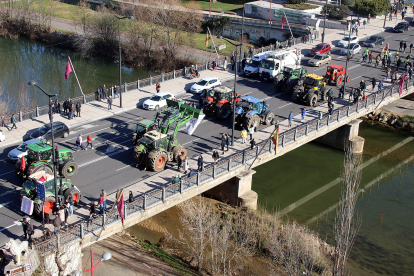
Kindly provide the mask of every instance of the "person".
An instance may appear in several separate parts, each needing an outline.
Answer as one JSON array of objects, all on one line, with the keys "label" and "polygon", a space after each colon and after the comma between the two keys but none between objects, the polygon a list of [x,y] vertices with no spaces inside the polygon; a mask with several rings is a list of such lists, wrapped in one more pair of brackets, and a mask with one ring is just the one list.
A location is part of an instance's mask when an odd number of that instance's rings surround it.
[{"label": "person", "polygon": [[222,134],[221,144],[221,148],[223,155],[225,151],[225,147],[227,143],[226,138],[227,140],[226,135],[228,134]]},{"label": "person", "polygon": [[58,210],[57,214],[59,217],[61,222],[61,226],[62,225],[64,226],[66,222],[65,221],[65,215],[64,208],[65,208],[64,206],[60,206],[59,210]]},{"label": "person", "polygon": [[245,144],[246,143],[247,133],[246,129],[244,127],[243,130],[242,130],[240,135],[241,135],[242,140],[242,144]]},{"label": "person", "polygon": [[68,118],[70,121],[73,117],[73,114],[72,105],[69,101],[68,104]]},{"label": "person", "polygon": [[177,157],[177,166],[178,166],[177,170],[180,171],[183,161],[181,154],[180,153]]},{"label": "person", "polygon": [[248,132],[250,136],[250,140],[254,139],[253,138],[254,131],[254,127],[253,126],[248,128]]},{"label": "person", "polygon": [[64,115],[68,115],[68,100],[65,100],[63,104],[64,114]]},{"label": "person", "polygon": [[112,110],[112,99],[110,94],[107,99],[108,106],[108,110]]},{"label": "person", "polygon": [[223,71],[226,71],[227,65],[227,57],[226,55],[223,63]]},{"label": "person", "polygon": [[288,117],[288,123],[289,121],[288,125],[289,129],[292,125],[293,117],[293,112],[291,111]]},{"label": "person", "polygon": [[333,114],[334,106],[334,102],[333,104],[332,100],[328,106],[329,108],[329,114],[332,115]]},{"label": "person", "polygon": [[397,69],[399,69],[401,65],[402,62],[401,57],[399,57],[396,64]]},{"label": "person", "polygon": [[49,107],[50,105],[51,107],[52,113],[55,113],[55,107],[54,103],[52,99],[50,99]]},{"label": "person", "polygon": [[64,213],[64,219],[65,225],[69,226],[68,225],[68,222],[67,221],[70,216],[69,204],[70,203],[67,203],[63,206],[62,206]]},{"label": "person", "polygon": [[105,211],[107,208],[107,194],[105,190],[103,189],[102,188],[101,192],[103,196],[103,207]]},{"label": "person", "polygon": [[12,114],[11,118],[11,122],[12,126],[10,130],[9,131],[13,130],[13,128],[17,129],[16,122],[17,122],[15,116],[15,114]]},{"label": "person", "polygon": [[344,83],[339,90],[339,97],[337,98],[343,99],[344,97],[345,90]]},{"label": "person", "polygon": [[251,150],[252,149],[255,147],[256,143],[254,139],[253,138],[250,142],[251,146]]},{"label": "person", "polygon": [[100,194],[99,200],[98,203],[100,207],[100,212],[103,213],[104,211],[104,206],[103,208],[104,204],[103,205],[104,201],[104,197],[103,194]]},{"label": "person", "polygon": [[349,96],[349,101],[352,102],[353,101],[354,89],[355,88],[351,88],[351,90]]},{"label": "person", "polygon": [[102,88],[102,95],[104,100],[107,99],[107,91],[105,83]]},{"label": "person", "polygon": [[58,100],[56,98],[55,103],[55,113],[59,113],[60,115],[60,104]]},{"label": "person", "polygon": [[253,56],[254,51],[252,46],[250,46],[249,51],[249,58],[252,58]]},{"label": "person", "polygon": [[411,41],[409,48],[410,46],[410,55],[412,51],[413,46],[414,48],[414,43],[412,42]]},{"label": "person", "polygon": [[91,134],[90,133],[87,137],[87,142],[86,151],[88,147],[90,144],[91,149],[93,149],[92,140]]},{"label": "person", "polygon": [[366,88],[366,85],[365,80],[362,80],[360,83],[360,87],[363,92],[365,92]]},{"label": "person", "polygon": [[383,82],[381,79],[378,86],[378,92],[381,92],[383,87]]},{"label": "person", "polygon": [[232,59],[231,62],[232,67],[232,71],[234,71],[235,66],[236,62],[235,59]]},{"label": "person", "polygon": [[159,93],[160,91],[161,86],[159,82],[157,82],[156,85],[156,93]]},{"label": "person", "polygon": [[76,108],[77,115],[75,116],[80,117],[82,116],[80,114],[81,110],[81,105],[79,101],[78,103],[77,101]]},{"label": "person", "polygon": [[366,23],[367,23],[365,19],[363,21],[363,29],[366,29]]},{"label": "person", "polygon": [[118,97],[119,99],[119,87],[115,85],[114,90],[114,94],[113,99],[114,99]]},{"label": "person", "polygon": [[362,101],[365,101],[367,97],[364,91],[362,98]]},{"label": "person", "polygon": [[386,79],[389,79],[391,76],[391,68],[389,67],[388,66],[387,71]]},{"label": "person", "polygon": [[[179,175],[176,175],[172,181],[172,184],[175,184],[180,182],[180,179]],[[174,191],[173,193],[175,193],[175,188]]]},{"label": "person", "polygon": [[403,43],[403,51],[405,54],[407,46],[407,42],[405,40]]},{"label": "person", "polygon": [[81,134],[79,134],[77,139],[76,142],[77,146],[76,151],[80,150],[79,149],[80,146],[82,150],[86,150],[85,149],[82,144],[82,138]]},{"label": "person", "polygon": [[133,199],[133,195],[132,191],[129,191],[129,199],[128,199],[130,204],[131,202],[132,204],[134,197]]},{"label": "person", "polygon": [[90,214],[89,218],[92,219],[93,215],[96,213],[95,208],[95,204],[96,203],[92,202],[91,201],[89,210]]},{"label": "person", "polygon": [[[333,94],[332,89],[330,88],[327,93],[328,99],[329,100],[331,100],[332,102]],[[302,112],[303,114],[303,111]]]},{"label": "person", "polygon": [[24,234],[26,240],[32,240],[32,236],[34,233],[33,226],[30,221],[26,218],[23,218],[22,226]]},{"label": "person", "polygon": [[188,174],[187,173],[189,169],[189,160],[188,156],[186,156],[183,162],[183,166],[184,174]]},{"label": "person", "polygon": [[246,63],[246,59],[243,59],[242,62],[242,70],[244,70]]},{"label": "person", "polygon": [[301,111],[302,119],[301,121],[303,121],[305,117],[306,112],[306,108],[302,108],[302,113]]},{"label": "person", "polygon": [[216,70],[217,68],[217,63],[214,59],[212,62],[212,65],[213,69],[211,70]]},{"label": "person", "polygon": [[225,137],[226,137],[226,141],[227,151],[229,151],[229,147],[231,143],[231,140],[230,135],[226,134]]},{"label": "person", "polygon": [[319,111],[319,115],[318,119],[321,120],[322,120],[323,116],[323,115],[322,111]]},{"label": "person", "polygon": [[215,151],[214,149],[214,153],[213,151],[212,157],[215,163],[217,163],[217,162],[220,157],[219,158],[219,154],[216,149]]},{"label": "person", "polygon": [[203,171],[203,159],[202,155],[199,155],[197,162],[198,167],[198,171],[200,172]]},{"label": "person", "polygon": [[100,85],[99,87],[96,93],[97,93],[97,101],[101,101],[102,99],[102,88]]},{"label": "person", "polygon": [[374,90],[376,85],[376,79],[377,78],[373,77],[371,82],[372,84],[372,90]]},{"label": "person", "polygon": [[369,63],[371,64],[374,57],[373,53],[371,52],[370,51],[369,58]]},{"label": "person", "polygon": [[311,43],[313,43],[315,38],[315,36],[313,32],[311,35]]},{"label": "person", "polygon": [[365,61],[367,57],[367,55],[365,51],[363,52],[362,53],[363,62],[365,62]]},{"label": "person", "polygon": [[55,217],[53,224],[54,228],[54,233],[55,235],[58,230],[59,232],[61,227],[61,223],[62,223],[60,218],[58,214],[56,214]]},{"label": "person", "polygon": [[386,64],[387,58],[386,60],[386,56],[385,53],[382,59],[382,69],[386,68]]},{"label": "person", "polygon": [[378,66],[381,59],[381,54],[378,54],[376,57],[376,62],[375,67],[377,67]]}]

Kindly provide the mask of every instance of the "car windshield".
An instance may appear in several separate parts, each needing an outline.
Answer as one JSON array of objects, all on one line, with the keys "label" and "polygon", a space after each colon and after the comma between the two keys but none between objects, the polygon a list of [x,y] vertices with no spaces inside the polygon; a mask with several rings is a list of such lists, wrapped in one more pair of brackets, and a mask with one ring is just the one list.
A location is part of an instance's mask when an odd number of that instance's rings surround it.
[{"label": "car windshield", "polygon": [[[345,41],[349,41],[351,39],[349,37],[345,37],[341,40]],[[353,37],[352,40],[354,39]]]},{"label": "car windshield", "polygon": [[49,126],[45,125],[41,127],[40,127],[38,131],[39,131],[39,135],[41,136],[45,134],[49,131]]},{"label": "car windshield", "polygon": [[323,46],[324,45],[316,45],[313,49],[317,50],[321,50]]},{"label": "car windshield", "polygon": [[371,40],[375,41],[377,38],[378,37],[372,36],[367,40]]},{"label": "car windshield", "polygon": [[22,151],[20,152],[25,152],[27,150],[26,147],[27,145],[28,144],[24,143],[22,144],[16,148],[18,149],[16,150]]},{"label": "car windshield", "polygon": [[264,69],[273,70],[274,70],[275,66],[275,62],[272,60],[264,60],[262,63],[261,67]]},{"label": "car windshield", "polygon": [[218,100],[222,100],[225,99],[225,94],[221,92],[217,92],[216,90],[214,97],[214,98]]},{"label": "car windshield", "polygon": [[201,86],[205,86],[207,83],[207,81],[205,80],[201,80],[196,83],[196,84]]},{"label": "car windshield", "polygon": [[252,60],[250,60],[247,65],[255,68],[260,66],[260,61]]},{"label": "car windshield", "polygon": [[160,101],[161,99],[161,97],[157,95],[154,95],[149,99],[155,101]]},{"label": "car windshield", "polygon": [[144,130],[145,128],[146,127],[137,124],[137,126],[136,124],[133,128],[132,126],[132,129],[138,132],[140,132]]},{"label": "car windshield", "polygon": [[37,184],[31,181],[32,180],[27,180],[23,185],[24,188],[30,190],[31,190],[35,189],[37,185],[35,185]]},{"label": "car windshield", "polygon": [[[356,46],[359,44],[351,44],[350,46],[351,48]],[[356,48],[357,48],[358,47],[356,47]]]},{"label": "car windshield", "polygon": [[405,27],[405,23],[398,23],[397,26],[403,27],[404,25]]},{"label": "car windshield", "polygon": [[317,55],[313,58],[316,60],[322,60],[322,56],[318,55]]}]

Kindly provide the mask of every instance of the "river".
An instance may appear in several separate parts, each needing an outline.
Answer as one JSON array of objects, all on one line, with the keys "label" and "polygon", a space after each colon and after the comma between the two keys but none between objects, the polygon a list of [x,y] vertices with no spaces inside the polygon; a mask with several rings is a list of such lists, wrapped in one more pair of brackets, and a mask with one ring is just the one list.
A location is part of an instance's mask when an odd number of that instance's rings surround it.
[{"label": "river", "polygon": [[[105,84],[107,88],[119,83],[119,66],[115,61],[107,58],[99,57],[82,57],[78,54],[69,50],[53,45],[48,45],[24,38],[12,39],[0,37],[1,50],[0,55],[0,77],[1,85],[0,89],[5,92],[4,98],[8,95],[12,100],[11,106],[12,112],[16,111],[16,104],[20,90],[28,93],[34,106],[41,106],[46,105],[48,100],[42,92],[27,85],[28,80],[34,79],[46,92],[58,95],[59,100],[76,97],[81,95],[80,89],[73,73],[71,73],[68,80],[64,80],[64,77],[68,56],[70,56],[84,94],[94,93],[98,87]],[[122,66],[122,82],[130,82],[156,75],[158,74],[145,67],[133,68],[126,66]]]}]

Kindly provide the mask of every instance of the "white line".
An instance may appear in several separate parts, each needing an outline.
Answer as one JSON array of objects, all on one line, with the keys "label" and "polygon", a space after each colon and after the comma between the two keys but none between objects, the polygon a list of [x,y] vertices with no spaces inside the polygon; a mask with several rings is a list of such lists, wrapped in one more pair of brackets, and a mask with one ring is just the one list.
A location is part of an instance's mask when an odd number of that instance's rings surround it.
[{"label": "white line", "polygon": [[[128,148],[124,147],[111,153],[105,156],[103,156],[94,160],[87,162],[78,166],[80,168],[91,164],[96,162],[107,158],[116,154],[118,154],[130,149],[134,147],[130,147]],[[129,139],[128,141],[130,141]]]},{"label": "white line", "polygon": [[249,92],[242,95],[243,96],[253,93],[253,91],[251,92]]},{"label": "white line", "polygon": [[282,93],[278,93],[274,95],[272,96],[275,97],[285,94],[286,93],[280,92]]},{"label": "white line", "polygon": [[13,172],[15,171],[11,171],[6,173],[0,174],[0,176],[2,176]]},{"label": "white line", "polygon": [[119,171],[126,168],[130,167],[135,164],[137,163],[132,163],[128,165],[120,168],[115,171]]},{"label": "white line", "polygon": [[19,187],[13,190],[10,190],[1,194],[0,193],[0,197],[6,195],[10,193],[12,193],[16,191],[18,191],[22,189],[23,188]]},{"label": "white line", "polygon": [[195,139],[191,141],[187,142],[181,145],[185,145],[193,142],[201,139],[202,138],[199,138]]},{"label": "white line", "polygon": [[14,201],[10,201],[5,203],[0,204],[0,208],[1,208]]},{"label": "white line", "polygon": [[3,228],[3,229],[0,230],[0,232],[5,230],[14,226],[18,226],[22,224],[18,221],[15,221],[14,224],[11,225]]},{"label": "white line", "polygon": [[291,104],[293,103],[289,103],[287,104],[286,104],[282,106],[278,107],[281,108],[282,108]]}]

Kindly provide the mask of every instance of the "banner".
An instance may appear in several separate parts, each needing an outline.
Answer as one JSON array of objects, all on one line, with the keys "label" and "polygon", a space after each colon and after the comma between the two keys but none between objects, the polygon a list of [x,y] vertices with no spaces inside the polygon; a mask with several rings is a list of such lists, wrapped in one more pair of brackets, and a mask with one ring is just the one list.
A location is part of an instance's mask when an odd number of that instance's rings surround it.
[{"label": "banner", "polygon": [[186,127],[187,133],[188,135],[192,135],[195,130],[201,122],[205,116],[205,114],[200,114],[198,118],[195,118],[191,119],[187,124],[186,122]]},{"label": "banner", "polygon": [[124,228],[124,216],[123,211],[124,203],[123,194],[121,194],[120,198],[117,203],[117,208],[121,218],[121,221]]},{"label": "banner", "polygon": [[208,32],[206,34],[206,38],[205,43],[207,49],[208,47],[208,42],[210,39]]},{"label": "banner", "polygon": [[33,211],[33,201],[28,198],[24,196],[23,195],[21,206],[21,211],[30,216],[32,215]]},{"label": "banner", "polygon": [[286,19],[284,15],[282,18],[281,30],[282,28],[283,30],[283,26],[285,22],[286,24]]},{"label": "banner", "polygon": [[66,70],[64,77],[65,81],[66,80],[69,78],[69,74],[73,71],[72,70],[69,60],[67,63]]}]

